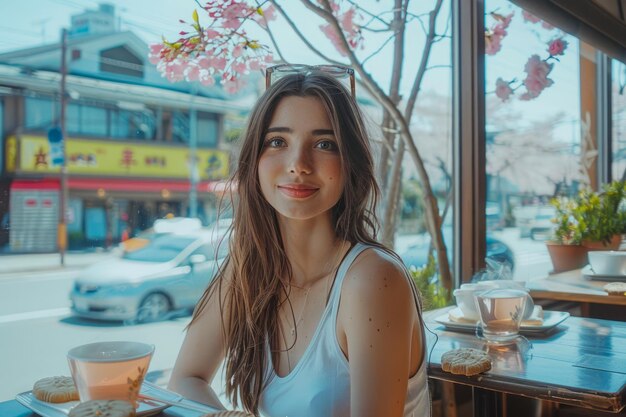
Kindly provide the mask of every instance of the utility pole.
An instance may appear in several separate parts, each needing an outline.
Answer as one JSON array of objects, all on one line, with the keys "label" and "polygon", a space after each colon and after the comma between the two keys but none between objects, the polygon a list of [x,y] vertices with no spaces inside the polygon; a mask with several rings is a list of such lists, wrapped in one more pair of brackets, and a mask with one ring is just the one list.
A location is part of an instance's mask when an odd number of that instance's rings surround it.
[{"label": "utility pole", "polygon": [[191,94],[189,118],[189,140],[190,162],[190,181],[189,204],[189,217],[194,218],[198,218],[198,202],[197,187],[199,176],[198,170],[197,149],[197,111],[194,103],[197,90],[197,86],[192,83],[191,90]]},{"label": "utility pole", "polygon": [[68,196],[67,174],[66,153],[66,107],[67,103],[66,84],[67,66],[66,62],[67,48],[67,30],[63,27],[61,38],[61,60],[60,71],[61,75],[60,88],[60,119],[59,121],[62,139],[61,143],[62,153],[62,161],[60,177],[61,186],[60,205],[58,232],[58,244],[59,248],[61,265],[65,265],[65,254],[67,246],[67,231],[66,216]]}]

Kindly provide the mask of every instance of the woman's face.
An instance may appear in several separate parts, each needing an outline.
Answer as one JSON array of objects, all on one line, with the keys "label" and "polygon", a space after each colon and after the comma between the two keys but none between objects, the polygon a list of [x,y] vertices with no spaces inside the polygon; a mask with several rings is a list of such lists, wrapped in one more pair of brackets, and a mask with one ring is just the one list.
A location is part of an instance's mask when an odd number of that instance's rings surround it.
[{"label": "woman's face", "polygon": [[330,210],[339,200],[343,192],[344,182],[337,138],[320,99],[313,97],[288,96],[281,100],[275,110],[263,139],[263,147],[259,161],[258,172],[261,189],[264,197],[280,216],[291,219],[306,220],[321,216],[331,216]]}]

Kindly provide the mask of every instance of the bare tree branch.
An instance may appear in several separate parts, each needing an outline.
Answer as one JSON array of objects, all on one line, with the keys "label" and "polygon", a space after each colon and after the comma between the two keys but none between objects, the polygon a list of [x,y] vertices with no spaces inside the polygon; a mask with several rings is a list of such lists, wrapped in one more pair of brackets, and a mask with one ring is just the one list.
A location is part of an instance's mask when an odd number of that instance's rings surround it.
[{"label": "bare tree branch", "polygon": [[410,123],[418,92],[425,73],[428,60],[430,56],[430,52],[435,34],[436,19],[441,8],[443,0],[437,0],[434,9],[430,12],[428,33],[427,35],[418,71],[405,108],[405,117],[408,123]]},{"label": "bare tree branch", "polygon": [[371,54],[362,60],[362,64],[365,65],[367,61],[379,53],[394,37],[394,35],[392,35],[386,39],[380,46],[378,49],[377,49]]},{"label": "bare tree branch", "polygon": [[[329,57],[324,54],[311,44],[298,28],[290,17],[289,17],[281,6],[277,4],[276,0],[269,0],[270,2],[279,12],[285,19],[291,28],[310,50],[327,62],[339,65],[344,65],[344,63],[335,60]],[[315,6],[312,6],[318,9],[320,9]]]},{"label": "bare tree branch", "polygon": [[400,131],[401,137],[405,144],[414,163],[423,186],[426,222],[437,252],[441,282],[450,293],[453,286],[447,254],[440,230],[441,222],[436,197],[434,196],[430,181],[421,156],[416,146],[409,128],[409,124],[396,105],[364,68],[359,61],[354,52],[349,46],[344,34],[337,20],[333,14],[328,0],[321,0],[324,6],[323,10],[316,6],[309,0],[301,0],[306,7],[315,12],[333,26],[344,50],[354,68],[360,75],[364,83],[368,85],[373,97],[377,99],[382,106],[391,115]]},{"label": "bare tree branch", "polygon": [[[272,30],[270,28],[269,23],[266,18],[265,14],[262,15],[265,25],[264,29],[268,34],[272,43],[272,44],[276,51],[281,61],[287,62],[287,61],[281,51],[275,38],[274,38]],[[256,3],[258,7],[262,7],[258,0],[256,2]],[[267,1],[262,2],[266,4]]]}]

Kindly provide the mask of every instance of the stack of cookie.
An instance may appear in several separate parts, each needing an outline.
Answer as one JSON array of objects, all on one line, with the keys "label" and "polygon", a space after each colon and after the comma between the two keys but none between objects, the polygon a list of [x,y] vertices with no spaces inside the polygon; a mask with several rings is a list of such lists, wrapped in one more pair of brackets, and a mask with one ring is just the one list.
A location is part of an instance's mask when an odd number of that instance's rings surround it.
[{"label": "stack of cookie", "polygon": [[[79,396],[72,377],[62,376],[56,376],[54,377],[48,377],[37,381],[34,385],[32,392],[37,400],[54,403],[61,403],[79,400]],[[135,407],[129,401],[111,400],[89,400],[81,403],[70,410],[69,417],[136,417]]]}]

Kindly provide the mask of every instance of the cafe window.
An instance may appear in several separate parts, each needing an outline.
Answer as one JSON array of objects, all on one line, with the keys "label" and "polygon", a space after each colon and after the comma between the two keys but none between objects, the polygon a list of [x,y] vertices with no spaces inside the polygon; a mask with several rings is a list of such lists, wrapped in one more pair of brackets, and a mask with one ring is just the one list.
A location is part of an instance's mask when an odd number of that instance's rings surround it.
[{"label": "cafe window", "polygon": [[25,97],[25,130],[47,130],[54,122],[56,118],[57,108],[55,100],[50,97]]},{"label": "cafe window", "polygon": [[486,199],[487,253],[494,238],[504,245],[496,250],[512,252],[513,258],[513,278],[527,279],[548,274],[552,267],[545,243],[552,233],[554,208],[548,202],[556,194],[574,195],[584,184],[592,184],[596,179],[594,168],[580,162],[590,160],[596,147],[594,140],[595,112],[595,49],[544,20],[505,0],[487,0],[485,5],[486,165],[487,190]]},{"label": "cafe window", "polygon": [[211,147],[216,147],[218,142],[219,122],[218,116],[214,114],[204,113],[198,112],[197,131],[197,142],[198,146]]},{"label": "cafe window", "polygon": [[611,117],[612,123],[612,147],[613,151],[612,160],[613,158],[612,173],[613,179],[621,179],[625,178],[626,168],[626,64],[613,59],[611,67],[612,82],[611,83],[612,113]]}]

